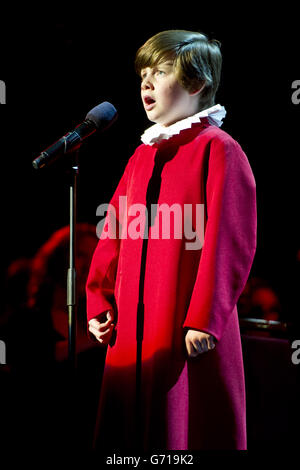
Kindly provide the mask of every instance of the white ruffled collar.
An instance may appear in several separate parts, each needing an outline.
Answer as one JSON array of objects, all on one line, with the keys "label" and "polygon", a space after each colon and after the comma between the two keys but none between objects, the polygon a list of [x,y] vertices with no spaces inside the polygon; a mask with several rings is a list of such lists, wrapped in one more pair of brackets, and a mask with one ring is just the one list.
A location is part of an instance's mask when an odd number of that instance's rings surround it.
[{"label": "white ruffled collar", "polygon": [[195,123],[201,122],[201,118],[207,117],[210,124],[220,127],[224,118],[226,114],[225,108],[219,104],[217,104],[198,113],[194,115],[179,121],[167,127],[161,126],[160,124],[156,124],[147,129],[141,137],[142,142],[147,145],[152,145],[163,140],[167,140],[174,135],[179,134],[182,130],[186,129],[191,128],[192,124]]}]

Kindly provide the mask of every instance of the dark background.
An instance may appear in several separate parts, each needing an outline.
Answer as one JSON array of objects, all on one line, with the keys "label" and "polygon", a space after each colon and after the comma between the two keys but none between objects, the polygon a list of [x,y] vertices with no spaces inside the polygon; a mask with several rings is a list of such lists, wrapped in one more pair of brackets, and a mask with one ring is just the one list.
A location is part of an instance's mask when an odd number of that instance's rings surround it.
[{"label": "dark background", "polygon": [[7,104],[0,106],[1,140],[1,277],[5,278],[7,268],[13,260],[23,257],[32,257],[53,232],[69,222],[68,182],[60,162],[40,171],[33,170],[31,162],[43,150],[83,120],[90,109],[103,101],[109,101],[118,109],[119,119],[105,134],[92,136],[81,149],[78,197],[78,221],[97,224],[96,209],[100,203],[108,203],[123,172],[127,161],[140,141],[140,135],[151,124],[146,118],[139,96],[140,82],[134,71],[135,52],[150,36],[164,29],[183,29],[200,31],[222,42],[223,62],[222,79],[216,101],[226,107],[227,114],[222,127],[238,141],[247,155],[254,173],[257,185],[258,229],[258,244],[251,275],[267,280],[278,295],[283,306],[281,319],[297,324],[299,312],[299,262],[296,258],[300,248],[299,225],[299,124],[300,106],[292,103],[292,81],[299,79],[299,15],[293,6],[279,4],[263,10],[253,3],[221,10],[216,3],[204,7],[198,2],[152,4],[115,4],[105,8],[101,5],[42,6],[31,10],[27,4],[3,14],[1,36],[1,60],[0,79],[6,82]]}]

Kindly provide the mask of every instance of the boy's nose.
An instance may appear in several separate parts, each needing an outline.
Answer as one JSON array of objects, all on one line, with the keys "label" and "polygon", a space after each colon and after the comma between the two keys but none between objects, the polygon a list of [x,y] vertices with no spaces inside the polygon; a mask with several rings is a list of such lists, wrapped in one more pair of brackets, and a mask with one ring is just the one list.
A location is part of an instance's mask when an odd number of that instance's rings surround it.
[{"label": "boy's nose", "polygon": [[154,87],[152,82],[150,78],[148,77],[144,79],[143,80],[141,86],[142,90],[153,89]]}]

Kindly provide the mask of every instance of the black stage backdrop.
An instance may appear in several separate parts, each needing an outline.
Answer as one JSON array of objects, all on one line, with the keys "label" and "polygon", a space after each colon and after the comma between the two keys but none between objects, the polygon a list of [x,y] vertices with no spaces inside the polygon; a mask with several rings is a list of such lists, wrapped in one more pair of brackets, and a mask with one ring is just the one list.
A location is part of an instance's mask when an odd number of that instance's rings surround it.
[{"label": "black stage backdrop", "polygon": [[6,85],[6,104],[0,106],[1,132],[1,273],[4,280],[10,262],[22,257],[32,257],[53,232],[68,223],[68,186],[60,164],[38,171],[32,168],[31,162],[40,152],[82,121],[89,110],[103,101],[109,101],[118,109],[119,119],[105,134],[92,136],[81,149],[78,197],[78,221],[97,225],[96,209],[99,204],[109,201],[121,176],[127,161],[140,141],[140,134],[151,124],[146,118],[139,96],[140,82],[134,71],[134,53],[150,36],[164,29],[184,29],[201,31],[222,42],[223,64],[222,79],[216,102],[226,106],[227,114],[223,126],[241,145],[248,157],[256,179],[258,207],[258,247],[251,275],[267,280],[280,297],[282,320],[295,321],[299,314],[299,193],[299,127],[300,105],[292,87],[299,76],[299,43],[298,39],[299,17],[293,6],[278,4],[262,9],[252,3],[220,10],[217,4],[204,7],[198,2],[185,3],[135,4],[126,3],[104,8],[87,3],[86,7],[76,4],[67,7],[43,5],[37,10],[24,5],[4,14],[2,19],[0,80]]}]

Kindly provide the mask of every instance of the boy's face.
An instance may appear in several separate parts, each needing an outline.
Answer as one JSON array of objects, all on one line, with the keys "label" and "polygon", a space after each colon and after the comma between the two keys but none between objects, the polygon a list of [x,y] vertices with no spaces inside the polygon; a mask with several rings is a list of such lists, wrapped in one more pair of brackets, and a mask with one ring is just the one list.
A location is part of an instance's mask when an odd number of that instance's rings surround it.
[{"label": "boy's face", "polygon": [[141,95],[145,111],[149,120],[164,126],[168,126],[178,121],[194,114],[198,111],[199,103],[197,93],[190,93],[181,86],[177,81],[174,74],[172,61],[165,61],[153,67],[148,67],[141,70],[141,76],[142,80],[141,87]]}]

